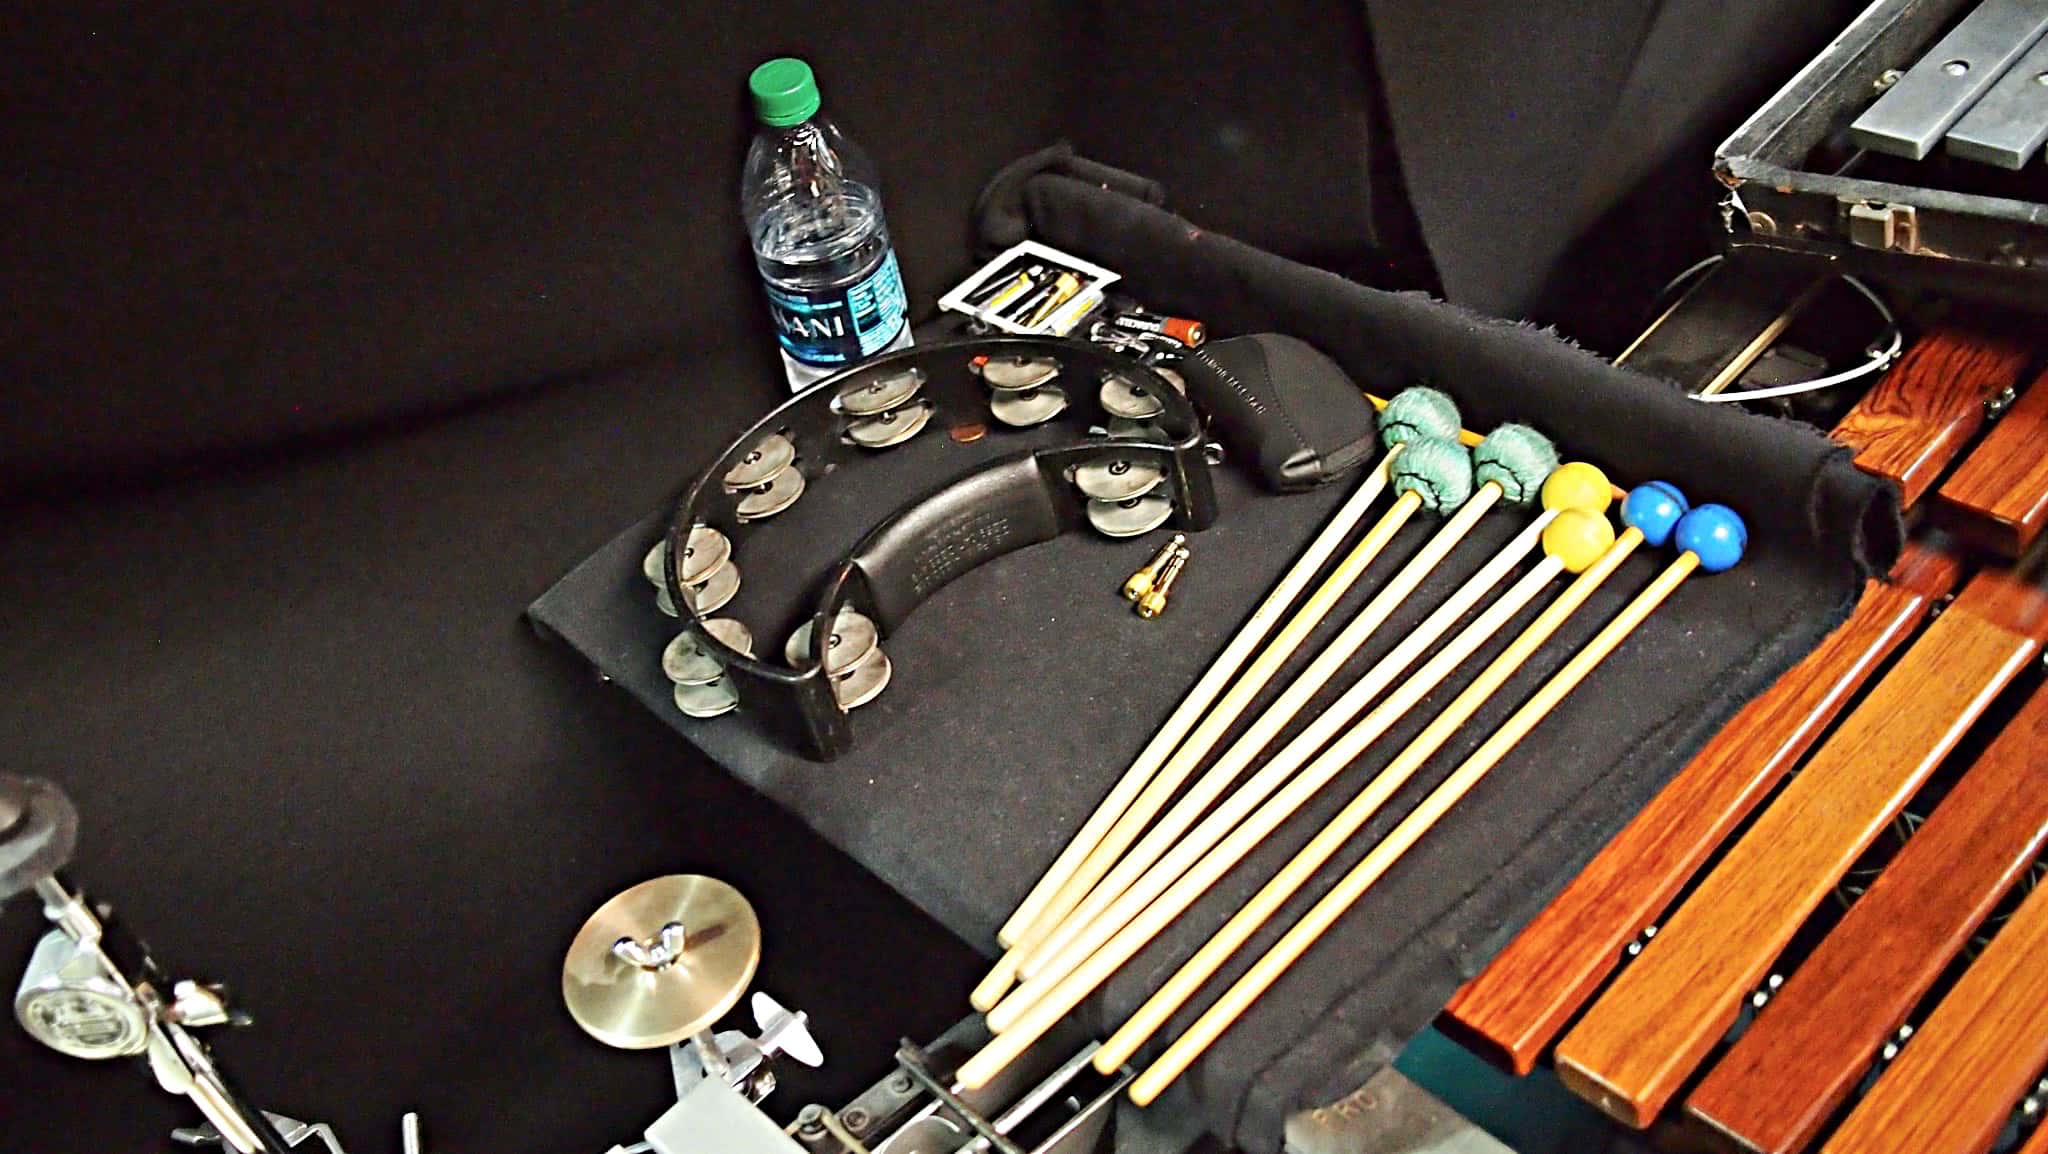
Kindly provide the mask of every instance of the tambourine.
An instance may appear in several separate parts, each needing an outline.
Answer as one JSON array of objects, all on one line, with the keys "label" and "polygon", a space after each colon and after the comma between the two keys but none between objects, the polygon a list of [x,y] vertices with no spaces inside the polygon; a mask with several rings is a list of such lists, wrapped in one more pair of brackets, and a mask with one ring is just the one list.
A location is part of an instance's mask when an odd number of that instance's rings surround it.
[{"label": "tambourine", "polygon": [[[685,626],[662,654],[679,711],[706,720],[742,710],[805,756],[828,761],[853,746],[849,713],[879,693],[892,669],[880,645],[923,602],[952,581],[990,560],[1075,530],[1132,537],[1166,525],[1195,532],[1213,523],[1217,511],[1208,449],[1198,417],[1167,371],[1082,341],[1000,337],[914,348],[879,358],[820,382],[763,417],[737,439],[690,486],[674,511],[667,537],[648,554],[645,571],[663,607]],[[759,527],[793,507],[813,485],[844,483],[840,470],[889,468],[889,450],[931,435],[986,442],[977,467],[936,481],[932,491],[880,517],[823,576],[813,612],[785,645],[759,646],[744,624],[718,612],[742,595],[738,563]]]}]

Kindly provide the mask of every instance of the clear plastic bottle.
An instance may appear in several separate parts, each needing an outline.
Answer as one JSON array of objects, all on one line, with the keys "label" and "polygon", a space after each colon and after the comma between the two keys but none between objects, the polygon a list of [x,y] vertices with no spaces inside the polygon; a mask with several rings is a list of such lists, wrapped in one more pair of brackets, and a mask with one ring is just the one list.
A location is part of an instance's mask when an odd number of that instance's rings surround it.
[{"label": "clear plastic bottle", "polygon": [[761,126],[749,148],[742,185],[742,210],[777,330],[790,386],[794,392],[868,357],[911,345],[906,296],[884,218],[876,173],[864,153],[818,112],[821,103],[811,68],[802,60],[781,57],[761,64],[750,76],[749,86]]}]

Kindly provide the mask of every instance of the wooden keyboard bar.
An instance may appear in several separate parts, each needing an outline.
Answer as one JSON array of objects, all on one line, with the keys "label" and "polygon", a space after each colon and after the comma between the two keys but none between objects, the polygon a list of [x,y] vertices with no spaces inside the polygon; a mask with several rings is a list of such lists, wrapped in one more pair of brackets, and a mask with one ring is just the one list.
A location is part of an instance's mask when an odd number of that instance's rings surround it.
[{"label": "wooden keyboard bar", "polygon": [[1978,1154],[1989,1149],[2015,1106],[2048,1062],[2048,933],[2048,886],[2041,886],[2026,899],[1930,1015],[1860,1103],[1822,1147],[1823,1154]]},{"label": "wooden keyboard bar", "polygon": [[2048,641],[2048,592],[2034,563],[2023,572],[2002,569],[1980,572],[1916,641],[1665,924],[1556,1048],[1556,1068],[1565,1084],[1621,1121],[1641,1128],[1650,1123],[1731,1025],[1746,994],[1760,982],[1797,929],[1996,696]]},{"label": "wooden keyboard bar", "polygon": [[2002,337],[1951,328],[1937,328],[1924,335],[1851,410],[1832,435],[1855,450],[1855,464],[1867,472],[1892,479],[1902,487],[1904,505],[1913,506],[1983,425],[1985,402],[2018,383],[2032,355],[2026,346]]},{"label": "wooden keyboard bar", "polygon": [[1686,1112],[1748,1150],[1787,1154],[1804,1148],[1854,1090],[1872,1059],[2016,881],[2026,874],[2048,841],[2048,790],[2040,774],[2048,761],[2048,688],[2036,691],[1820,945],[1806,958],[1734,1046],[1722,1057],[1686,1102]]},{"label": "wooden keyboard bar", "polygon": [[1943,518],[1958,534],[2010,557],[2025,551],[2048,523],[2048,374],[2044,374],[2031,385],[1938,490]]},{"label": "wooden keyboard bar", "polygon": [[1719,845],[1809,749],[1869,677],[1917,629],[1933,602],[1952,591],[1961,573],[1953,556],[1912,543],[1893,570],[1894,584],[1871,581],[1848,620],[1732,719],[1485,969],[1455,994],[1439,1018],[1439,1028],[1497,1065],[1525,1075],[1567,1023],[1619,964],[1624,947],[1662,912]]}]

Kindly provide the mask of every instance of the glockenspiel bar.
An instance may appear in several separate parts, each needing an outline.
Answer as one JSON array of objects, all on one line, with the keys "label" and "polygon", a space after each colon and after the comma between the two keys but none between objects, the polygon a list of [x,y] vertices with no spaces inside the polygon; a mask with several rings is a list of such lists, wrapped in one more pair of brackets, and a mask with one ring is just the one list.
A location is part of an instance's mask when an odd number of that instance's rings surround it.
[{"label": "glockenspiel bar", "polygon": [[2048,887],[2039,887],[2027,898],[1926,1020],[1872,1088],[1822,1147],[1822,1154],[1977,1154],[1990,1148],[2016,1104],[2048,1065],[2048,954]]},{"label": "glockenspiel bar", "polygon": [[1923,159],[1943,136],[2048,29],[2048,5],[2036,0],[1983,0],[1850,125],[1850,138],[1856,146],[1913,160]]},{"label": "glockenspiel bar", "polygon": [[2048,38],[2036,43],[1946,134],[1946,149],[1953,155],[2019,172],[2048,138]]},{"label": "glockenspiel bar", "polygon": [[2010,557],[2024,552],[2048,524],[2048,402],[2048,372],[2030,386],[1938,490],[1945,519],[1958,533]]},{"label": "glockenspiel bar", "polygon": [[2041,789],[2041,760],[2048,747],[2048,689],[2037,690],[1824,940],[1800,965],[1758,1018],[1687,1099],[1686,1111],[1751,1150],[1790,1154],[1804,1148],[1852,1092],[1876,1054],[2009,890],[2033,865],[2048,838],[2048,790]]},{"label": "glockenspiel bar", "polygon": [[1848,621],[1735,717],[1692,760],[1481,973],[1456,993],[1440,1016],[1439,1027],[1484,1057],[1519,1074],[1527,1074],[1557,1035],[1618,965],[1625,947],[1665,908],[1718,846],[1811,747],[1871,675],[1919,627],[1932,603],[1952,590],[1960,577],[1959,563],[1950,555],[1913,544],[1894,567],[1891,583],[1872,580]]},{"label": "glockenspiel bar", "polygon": [[1565,1085],[1628,1125],[1648,1126],[1732,1024],[1745,994],[1759,983],[1802,923],[2013,677],[2039,654],[2048,636],[2048,594],[2039,573],[1992,570],[1977,574],[1794,779],[1558,1045],[1555,1064]]},{"label": "glockenspiel bar", "polygon": [[2030,347],[2002,337],[1942,327],[1925,334],[1834,429],[1832,436],[1855,449],[1855,465],[1867,472],[1899,482],[1904,505],[1913,505],[1979,431],[1985,419],[1985,402],[2016,386],[2033,357]]}]

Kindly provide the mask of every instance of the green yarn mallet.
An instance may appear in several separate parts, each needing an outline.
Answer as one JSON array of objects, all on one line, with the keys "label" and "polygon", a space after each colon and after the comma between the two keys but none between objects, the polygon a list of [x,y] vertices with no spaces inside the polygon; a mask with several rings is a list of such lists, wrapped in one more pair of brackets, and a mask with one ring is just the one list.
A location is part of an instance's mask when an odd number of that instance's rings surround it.
[{"label": "green yarn mallet", "polygon": [[[1399,526],[1369,533],[1357,543],[1255,658],[1251,656],[1390,483],[1410,441],[1457,438],[1462,423],[1454,402],[1438,390],[1416,387],[1399,392],[1380,410],[1377,429],[1388,453],[1347,500],[1199,680],[999,932],[998,941],[1009,949],[971,994],[975,1009],[991,1009],[1014,982],[1024,955],[1051,934],[1138,837],[1256,695],[1376,557]],[[1403,522],[1421,503],[1404,499]]]}]

